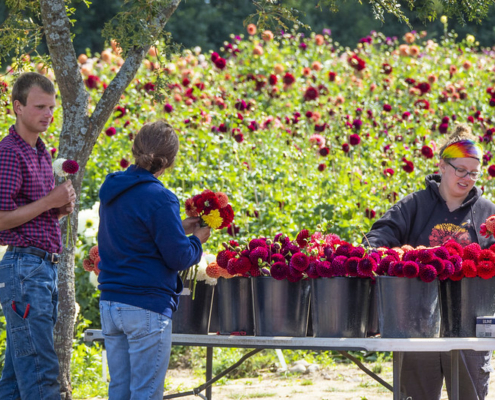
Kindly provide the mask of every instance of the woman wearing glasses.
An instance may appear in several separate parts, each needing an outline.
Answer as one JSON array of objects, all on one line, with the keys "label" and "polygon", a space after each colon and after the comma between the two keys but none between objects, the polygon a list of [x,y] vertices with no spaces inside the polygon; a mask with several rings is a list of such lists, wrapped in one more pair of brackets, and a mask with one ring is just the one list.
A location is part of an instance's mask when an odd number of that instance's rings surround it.
[{"label": "woman wearing glasses", "polygon": [[[376,222],[366,236],[372,247],[394,247],[408,244],[415,247],[421,245],[429,247],[439,246],[452,238],[464,246],[470,243],[479,243],[482,248],[487,248],[494,243],[493,238],[484,238],[479,233],[480,226],[490,215],[495,214],[495,206],[492,202],[481,197],[483,191],[474,185],[481,175],[482,150],[469,126],[460,123],[439,150],[440,161],[438,166],[441,173],[426,176],[426,189],[408,195],[387,211],[383,217]],[[444,375],[447,382],[447,388],[450,392],[450,353],[410,352],[404,354],[401,370],[401,394],[406,398],[426,400],[440,400]],[[484,400],[488,391],[491,352],[462,351],[460,363],[460,398],[464,400]]]}]

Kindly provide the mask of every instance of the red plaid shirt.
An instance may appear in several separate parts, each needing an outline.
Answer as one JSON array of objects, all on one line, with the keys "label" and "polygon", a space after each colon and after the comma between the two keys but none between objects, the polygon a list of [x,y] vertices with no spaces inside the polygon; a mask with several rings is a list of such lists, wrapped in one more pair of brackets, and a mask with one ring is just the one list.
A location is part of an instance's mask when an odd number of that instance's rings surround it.
[{"label": "red plaid shirt", "polygon": [[[15,127],[11,126],[9,133],[0,143],[0,211],[10,211],[33,202],[47,195],[55,186],[51,157],[42,141],[39,137],[36,144],[36,151],[17,134]],[[0,232],[0,245],[9,245],[25,247],[30,246],[36,247],[51,253],[60,253],[62,249],[60,228],[57,209],[52,209],[41,214],[32,220],[18,227]]]}]

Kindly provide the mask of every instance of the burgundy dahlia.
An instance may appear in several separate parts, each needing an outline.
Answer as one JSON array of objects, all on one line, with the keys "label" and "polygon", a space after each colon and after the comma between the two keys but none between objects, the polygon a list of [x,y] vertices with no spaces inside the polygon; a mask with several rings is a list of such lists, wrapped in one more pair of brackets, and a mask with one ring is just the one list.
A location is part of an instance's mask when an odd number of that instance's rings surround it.
[{"label": "burgundy dahlia", "polygon": [[392,106],[390,104],[386,104],[383,106],[383,110],[387,112],[390,112],[392,110]]},{"label": "burgundy dahlia", "polygon": [[419,272],[419,266],[416,262],[412,261],[408,261],[404,263],[403,270],[404,276],[408,278],[415,278],[418,276]]},{"label": "burgundy dahlia", "polygon": [[[389,275],[394,276],[400,277],[404,277],[404,273],[403,269],[405,264],[406,263],[401,261],[399,262],[398,262],[391,264],[389,268]],[[392,269],[392,273],[390,273],[391,272],[390,269]]]},{"label": "burgundy dahlia", "polygon": [[331,277],[333,276],[332,267],[331,263],[328,261],[317,262],[316,269],[320,277]]},{"label": "burgundy dahlia", "polygon": [[349,257],[354,257],[363,258],[363,257],[365,253],[365,249],[362,247],[353,247],[349,254]]},{"label": "burgundy dahlia", "polygon": [[450,255],[447,249],[443,246],[442,246],[435,249],[434,250],[434,255],[441,259],[446,260],[448,259]]},{"label": "burgundy dahlia", "polygon": [[311,261],[306,271],[305,271],[307,275],[310,279],[315,279],[319,277],[318,271],[317,270],[317,266],[320,261]]},{"label": "burgundy dahlia", "polygon": [[332,270],[332,275],[335,276],[345,276],[346,272],[346,268],[345,265],[348,258],[344,256],[339,256],[335,257],[331,264]]},{"label": "burgundy dahlia", "polygon": [[79,167],[78,163],[74,160],[66,160],[62,165],[62,170],[66,173],[70,175],[76,174],[78,172],[79,168]]},{"label": "burgundy dahlia", "polygon": [[223,70],[226,66],[226,60],[224,58],[220,57],[218,57],[214,62],[215,65],[218,69]]},{"label": "burgundy dahlia", "polygon": [[229,260],[235,257],[236,256],[236,252],[228,250],[223,250],[218,253],[216,260],[217,263],[221,268],[226,269],[228,264]]},{"label": "burgundy dahlia", "polygon": [[433,257],[433,258],[428,264],[432,266],[436,269],[437,275],[442,273],[445,267],[444,264],[443,260],[437,257]]},{"label": "burgundy dahlia", "polygon": [[302,272],[306,270],[308,268],[309,264],[309,257],[305,254],[300,252],[293,255],[290,262],[290,266],[297,270]]},{"label": "burgundy dahlia", "polygon": [[419,278],[424,282],[428,283],[434,281],[437,276],[437,270],[431,265],[425,265],[421,270],[419,274]]},{"label": "burgundy dahlia", "polygon": [[361,276],[365,277],[369,277],[373,276],[373,271],[375,271],[377,267],[375,260],[371,258],[364,258],[359,261],[358,266],[358,275]]},{"label": "burgundy dahlia", "polygon": [[258,247],[267,247],[266,240],[264,239],[253,239],[249,242],[248,247],[251,251],[252,251]]},{"label": "burgundy dahlia", "polygon": [[424,145],[421,150],[422,155],[426,158],[429,159],[433,158],[434,156],[433,150],[428,146],[426,145]]},{"label": "burgundy dahlia", "polygon": [[285,262],[276,262],[271,266],[270,271],[273,278],[277,280],[281,280],[286,279],[289,273],[289,268]]},{"label": "burgundy dahlia", "polygon": [[344,242],[338,246],[335,252],[336,256],[342,256],[349,257],[350,255],[351,250],[352,252],[353,247],[350,243]]},{"label": "burgundy dahlia", "polygon": [[349,276],[353,277],[357,277],[358,275],[358,267],[359,261],[362,259],[359,257],[351,257],[346,260],[345,264],[346,274]]},{"label": "burgundy dahlia", "polygon": [[258,247],[256,248],[250,252],[249,257],[250,260],[254,265],[258,265],[260,259],[263,262],[267,261],[269,253],[268,254],[268,249],[264,247]]},{"label": "burgundy dahlia", "polygon": [[112,127],[109,127],[105,132],[106,135],[110,137],[115,135],[116,133],[116,128]]},{"label": "burgundy dahlia", "polygon": [[360,136],[357,134],[351,134],[349,138],[349,143],[353,146],[358,146],[361,140]]},{"label": "burgundy dahlia", "polygon": [[423,250],[419,250],[417,255],[418,261],[424,264],[428,264],[433,258],[433,252],[428,249],[421,249]]},{"label": "burgundy dahlia", "polygon": [[304,248],[308,244],[310,237],[309,231],[306,229],[302,229],[298,234],[296,238],[296,241],[301,248]]},{"label": "burgundy dahlia", "polygon": [[460,256],[456,255],[453,255],[449,257],[448,261],[450,261],[453,265],[454,269],[454,273],[456,273],[462,270],[462,259]]},{"label": "burgundy dahlia", "polygon": [[314,99],[318,98],[318,91],[317,89],[313,87],[308,87],[310,88],[307,88],[304,94],[304,100],[307,101],[316,100]]},{"label": "burgundy dahlia", "polygon": [[448,278],[453,274],[454,274],[454,268],[453,264],[449,261],[448,260],[444,260],[444,269],[441,274],[438,275],[439,280],[443,280],[442,281]]},{"label": "burgundy dahlia", "polygon": [[294,77],[291,73],[288,72],[284,75],[283,80],[284,84],[289,85],[293,84],[295,82],[295,78]]}]

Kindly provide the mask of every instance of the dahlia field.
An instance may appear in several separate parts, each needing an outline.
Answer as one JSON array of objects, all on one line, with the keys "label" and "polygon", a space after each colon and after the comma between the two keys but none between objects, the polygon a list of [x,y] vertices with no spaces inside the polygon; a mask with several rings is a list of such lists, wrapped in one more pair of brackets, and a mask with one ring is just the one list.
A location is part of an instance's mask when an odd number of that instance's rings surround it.
[{"label": "dahlia field", "polygon": [[[235,237],[241,242],[259,235],[272,237],[281,230],[293,236],[303,228],[337,234],[343,239],[356,243],[375,220],[400,198],[423,187],[425,175],[437,171],[436,147],[457,122],[469,123],[484,146],[484,173],[479,182],[488,198],[493,199],[491,180],[495,173],[492,157],[495,119],[492,115],[495,105],[495,52],[478,48],[474,36],[460,37],[448,32],[437,42],[425,32],[411,32],[398,39],[373,32],[358,43],[355,49],[342,48],[326,29],[320,34],[256,32],[256,26],[250,25],[245,35],[232,36],[218,52],[203,54],[199,47],[185,51],[167,61],[153,48],[99,138],[87,167],[81,200],[81,235],[89,228],[81,243],[95,242],[95,205],[99,188],[106,174],[127,167],[132,160],[131,151],[133,137],[144,123],[163,118],[175,127],[180,136],[181,146],[175,167],[161,178],[166,186],[176,193],[181,202],[206,189],[227,194],[235,214],[234,222],[227,228],[214,232],[206,247],[215,254],[220,248],[219,244]],[[116,46],[99,54],[80,55],[81,70],[93,102],[97,101],[122,63]],[[43,136],[53,154],[57,158],[57,131],[61,128],[62,111],[59,107],[49,131]],[[1,138],[15,120],[13,112],[5,108],[0,117]],[[8,73],[0,84],[9,91],[12,78]],[[167,90],[161,102],[156,100],[162,86]]]}]

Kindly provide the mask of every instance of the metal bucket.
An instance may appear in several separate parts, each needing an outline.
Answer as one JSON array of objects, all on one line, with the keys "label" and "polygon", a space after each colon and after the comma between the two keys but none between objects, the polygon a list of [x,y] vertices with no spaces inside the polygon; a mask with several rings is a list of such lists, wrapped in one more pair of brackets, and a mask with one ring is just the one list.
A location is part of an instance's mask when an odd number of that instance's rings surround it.
[{"label": "metal bucket", "polygon": [[196,285],[195,294],[195,300],[192,299],[192,292],[188,288],[188,283],[184,284],[184,289],[180,297],[178,309],[173,315],[172,332],[186,334],[208,334],[209,321],[214,289],[214,286],[209,285],[202,281],[198,281]]},{"label": "metal bucket", "polygon": [[329,337],[362,338],[366,336],[368,321],[370,300],[369,296],[370,290],[370,279],[347,277],[336,277],[332,278],[324,278],[312,279],[311,284],[312,290],[311,303],[314,337]]},{"label": "metal bucket", "polygon": [[310,293],[310,284],[308,280],[301,280],[297,282],[290,282],[287,280],[277,280],[271,277],[257,277],[252,279],[253,297],[253,303],[255,327],[255,335],[260,336],[306,336],[309,315]]},{"label": "metal bucket", "polygon": [[376,281],[372,281],[370,285],[370,302],[368,322],[367,332],[367,336],[370,337],[378,335],[380,333],[379,329],[378,308],[378,298]]},{"label": "metal bucket", "polygon": [[234,332],[244,333],[247,335],[254,335],[254,328],[252,294],[250,278],[242,277],[229,278],[231,279],[218,278],[217,282],[218,310],[219,333],[224,334],[230,334]]},{"label": "metal bucket", "polygon": [[219,325],[218,306],[218,290],[215,290],[213,296],[211,311],[210,315],[209,332],[212,333],[216,333],[220,331]]},{"label": "metal bucket", "polygon": [[377,276],[379,324],[381,336],[385,338],[426,338],[439,337],[440,331],[440,316],[439,285],[438,280],[428,283],[423,282],[418,278],[411,279],[402,277]]},{"label": "metal bucket", "polygon": [[476,317],[491,316],[495,315],[495,279],[490,279],[486,280],[478,277],[473,278],[464,278],[459,281],[455,281],[447,280],[440,283],[441,312],[442,318],[442,337],[476,337]]}]

